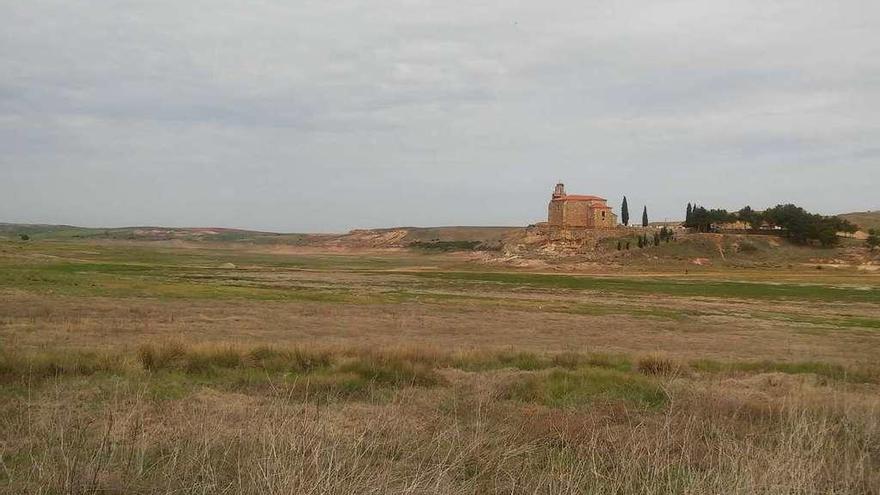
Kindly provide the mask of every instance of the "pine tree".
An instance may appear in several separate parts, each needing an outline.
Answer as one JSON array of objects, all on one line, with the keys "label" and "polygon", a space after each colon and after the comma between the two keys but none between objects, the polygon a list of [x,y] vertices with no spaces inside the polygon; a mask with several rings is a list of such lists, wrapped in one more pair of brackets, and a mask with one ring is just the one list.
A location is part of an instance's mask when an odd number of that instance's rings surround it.
[{"label": "pine tree", "polygon": [[649,222],[648,220],[647,207],[645,206],[643,211],[642,222],[642,227],[648,227]]},{"label": "pine tree", "polygon": [[629,214],[627,198],[624,196],[622,205],[621,210],[621,218],[622,222],[625,226],[629,226],[629,218],[630,220]]}]

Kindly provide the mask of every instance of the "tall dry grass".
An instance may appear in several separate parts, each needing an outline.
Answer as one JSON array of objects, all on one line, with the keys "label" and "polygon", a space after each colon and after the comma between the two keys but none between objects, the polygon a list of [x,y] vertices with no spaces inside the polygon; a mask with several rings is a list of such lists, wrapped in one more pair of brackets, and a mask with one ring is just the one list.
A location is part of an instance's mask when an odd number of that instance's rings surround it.
[{"label": "tall dry grass", "polygon": [[[783,376],[792,386],[784,390],[755,390],[753,380],[742,384],[732,378],[671,377],[643,369],[638,358],[627,372],[616,358],[581,355],[537,356],[485,352],[446,354],[435,350],[289,351],[260,348],[169,346],[140,349],[137,359],[124,359],[126,371],[56,374],[28,384],[26,390],[6,390],[0,409],[0,489],[8,493],[164,493],[320,494],[645,493],[880,493],[880,406],[876,397],[842,381],[831,386]],[[300,369],[285,380],[275,377],[266,388],[227,388],[207,370],[274,370],[282,375]],[[385,394],[301,394],[303,380],[349,380],[354,377],[386,390]],[[199,377],[182,396],[156,396],[155,391],[193,372]],[[640,397],[654,397],[659,389],[664,399],[655,404]]]},{"label": "tall dry grass", "polygon": [[28,426],[33,434],[17,462],[4,459],[6,481],[12,493],[240,493],[248,494],[457,493],[878,493],[878,411],[813,410],[795,402],[748,421],[736,417],[738,413],[700,397],[679,396],[668,410],[656,416],[610,406],[586,411],[545,409],[526,411],[483,397],[471,397],[451,416],[422,408],[418,394],[409,390],[383,406],[342,407],[339,411],[321,411],[314,405],[271,399],[221,406],[209,397],[160,405],[150,404],[141,396],[113,403],[92,414],[70,414],[62,408],[27,405],[20,417],[40,418]]}]

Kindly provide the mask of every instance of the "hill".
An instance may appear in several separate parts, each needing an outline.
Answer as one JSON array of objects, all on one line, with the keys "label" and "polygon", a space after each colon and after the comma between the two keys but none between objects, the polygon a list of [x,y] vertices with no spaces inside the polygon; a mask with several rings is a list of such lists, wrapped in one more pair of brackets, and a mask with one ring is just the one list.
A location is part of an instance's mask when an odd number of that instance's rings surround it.
[{"label": "hill", "polygon": [[174,228],[149,226],[110,228],[92,228],[64,225],[20,224],[0,223],[0,240],[18,239],[20,235],[26,235],[35,240],[70,240],[74,239],[97,240],[168,241],[172,240],[196,242],[230,242],[308,246],[367,247],[402,247],[412,244],[442,248],[466,243],[498,246],[508,235],[523,230],[518,227],[479,227],[455,226],[423,228],[419,227],[404,227],[381,229],[359,229],[343,234],[322,234],[278,233],[226,228]]},{"label": "hill", "polygon": [[241,242],[299,244],[306,243],[310,237],[321,237],[304,234],[286,234],[227,228],[175,228],[147,226],[112,228],[91,228],[65,225],[21,224],[0,223],[0,239],[14,239],[22,235],[26,235],[35,240],[57,240],[74,239],[97,240],[127,240],[160,241],[176,240],[189,241]]},{"label": "hill", "polygon": [[837,215],[859,226],[861,230],[880,229],[880,211],[867,211],[865,212],[856,212]]}]

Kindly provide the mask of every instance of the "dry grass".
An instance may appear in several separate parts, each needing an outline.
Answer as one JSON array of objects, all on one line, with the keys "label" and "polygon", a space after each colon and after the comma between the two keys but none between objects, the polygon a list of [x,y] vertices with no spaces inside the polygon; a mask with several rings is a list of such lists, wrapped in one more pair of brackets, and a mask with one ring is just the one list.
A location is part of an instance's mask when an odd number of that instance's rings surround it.
[{"label": "dry grass", "polygon": [[[15,267],[0,278],[0,492],[59,494],[289,494],[453,494],[516,493],[551,494],[880,493],[880,334],[876,330],[880,308],[864,302],[706,298],[577,289],[407,275],[394,270],[403,262],[387,257],[270,256],[256,252],[162,249],[142,246],[37,244],[18,250],[0,246],[0,268]],[[848,285],[876,284],[872,279],[812,270],[796,282]],[[449,262],[407,255],[406,267]],[[738,276],[763,282],[777,274],[752,271]],[[733,274],[702,274],[699,280],[710,285]],[[236,263],[238,270],[215,270],[220,261]]]},{"label": "dry grass", "polygon": [[135,355],[88,353],[2,355],[5,397],[0,416],[0,475],[12,493],[715,493],[878,493],[880,486],[880,407],[875,388],[864,390],[842,382],[818,382],[801,373],[784,375],[791,386],[779,390],[780,378],[739,381],[734,374],[699,379],[679,377],[678,366],[662,356],[644,356],[631,363],[625,356],[496,352],[445,353],[436,349],[290,349],[225,345],[188,345],[173,343],[143,345]]},{"label": "dry grass", "polygon": [[[230,301],[159,301],[148,299],[81,298],[36,295],[18,292],[0,292],[0,336],[7,345],[23,348],[132,350],[145,340],[217,343],[233,342],[257,345],[293,347],[304,344],[344,347],[381,347],[405,345],[452,350],[485,349],[510,349],[512,353],[581,350],[635,354],[660,352],[676,360],[721,359],[813,360],[839,364],[870,363],[880,354],[880,332],[872,329],[829,328],[782,319],[758,320],[749,317],[753,312],[766,311],[768,307],[737,302],[693,303],[717,316],[699,316],[681,321],[658,319],[647,322],[622,315],[546,313],[537,305],[527,312],[454,301],[444,304],[352,305],[314,302]],[[790,304],[784,308],[792,314],[800,314],[802,307]],[[851,312],[854,308],[829,308],[824,311]]]},{"label": "dry grass", "polygon": [[[145,370],[134,358],[127,361],[134,369],[109,373],[105,377],[61,375],[7,396],[2,407],[0,476],[9,493],[230,493],[257,494],[440,493],[447,494],[502,493],[880,493],[880,403],[875,396],[805,381],[781,395],[747,393],[740,382],[671,380],[589,365],[590,356],[578,356],[574,365],[536,371],[508,370],[473,372],[434,368],[432,363],[455,362],[460,356],[415,352],[347,351],[330,354],[326,367],[310,368],[305,374],[326,378],[351,374],[374,377],[376,387],[391,387],[385,395],[334,396],[298,394],[295,382],[274,378],[273,389],[225,389],[220,381],[195,384],[179,397],[156,397],[154,391],[182,373],[204,373],[187,367],[184,355],[223,356],[213,365],[246,372],[269,355],[292,355],[288,351],[235,348],[198,349],[181,347],[167,368]],[[439,382],[397,378],[415,370],[431,370]]]},{"label": "dry grass", "polygon": [[672,376],[682,372],[682,365],[676,362],[667,356],[658,354],[652,354],[639,358],[636,364],[636,369],[640,372],[647,375],[664,376]]}]

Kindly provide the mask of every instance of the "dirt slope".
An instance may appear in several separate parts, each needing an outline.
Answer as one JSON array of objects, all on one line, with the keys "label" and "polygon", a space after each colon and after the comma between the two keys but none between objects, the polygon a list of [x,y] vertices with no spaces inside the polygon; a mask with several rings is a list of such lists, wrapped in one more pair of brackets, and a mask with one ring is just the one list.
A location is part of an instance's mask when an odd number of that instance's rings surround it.
[{"label": "dirt slope", "polygon": [[875,229],[880,229],[880,211],[868,211],[864,212],[856,212],[837,215],[859,226],[862,230]]}]

